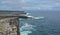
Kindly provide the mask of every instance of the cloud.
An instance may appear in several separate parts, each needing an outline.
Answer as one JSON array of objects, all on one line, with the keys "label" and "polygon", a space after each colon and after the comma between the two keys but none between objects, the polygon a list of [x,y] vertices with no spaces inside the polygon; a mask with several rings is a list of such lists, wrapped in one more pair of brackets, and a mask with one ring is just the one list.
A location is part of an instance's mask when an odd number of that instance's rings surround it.
[{"label": "cloud", "polygon": [[37,0],[39,1],[35,0],[22,0],[21,4],[22,2],[22,8],[26,10],[33,10],[31,9],[36,10],[36,9],[43,10],[56,10],[56,8],[59,9],[58,7],[60,7],[60,1],[58,0]]},{"label": "cloud", "polygon": [[15,9],[22,10],[55,10],[60,8],[60,0],[1,0],[0,3],[0,9],[14,9],[17,10]]}]

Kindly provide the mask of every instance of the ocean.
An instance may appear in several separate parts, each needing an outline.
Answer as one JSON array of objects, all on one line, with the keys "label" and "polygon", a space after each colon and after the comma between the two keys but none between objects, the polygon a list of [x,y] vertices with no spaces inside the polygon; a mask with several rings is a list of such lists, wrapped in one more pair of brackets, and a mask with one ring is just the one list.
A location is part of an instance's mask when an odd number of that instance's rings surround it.
[{"label": "ocean", "polygon": [[41,17],[45,17],[41,19],[31,19],[33,18],[25,19],[21,19],[20,24],[20,31],[21,35],[60,35],[60,12],[58,11],[32,11],[34,12],[30,11],[32,12],[28,12],[32,14],[29,14],[34,16],[38,17],[36,16]]}]

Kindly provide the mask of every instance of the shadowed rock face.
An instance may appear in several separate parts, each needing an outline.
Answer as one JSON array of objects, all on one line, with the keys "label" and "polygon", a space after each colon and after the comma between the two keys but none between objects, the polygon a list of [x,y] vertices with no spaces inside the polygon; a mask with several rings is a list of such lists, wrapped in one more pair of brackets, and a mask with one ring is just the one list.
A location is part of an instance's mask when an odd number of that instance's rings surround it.
[{"label": "shadowed rock face", "polygon": [[17,35],[17,32],[18,20],[19,22],[18,17],[9,17],[7,18],[0,19],[0,32],[4,33],[4,35],[6,34],[7,35],[11,35],[9,34],[14,35],[12,34],[16,35]]}]

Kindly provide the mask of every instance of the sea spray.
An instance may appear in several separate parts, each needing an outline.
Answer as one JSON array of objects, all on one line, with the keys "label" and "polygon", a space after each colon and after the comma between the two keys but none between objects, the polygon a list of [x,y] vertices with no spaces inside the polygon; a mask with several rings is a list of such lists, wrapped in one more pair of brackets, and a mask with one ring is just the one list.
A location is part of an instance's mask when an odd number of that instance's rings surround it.
[{"label": "sea spray", "polygon": [[26,16],[32,19],[44,19],[46,17],[38,17],[30,16]]},{"label": "sea spray", "polygon": [[32,31],[36,31],[37,30],[33,27],[37,27],[36,26],[26,23],[22,26],[21,26],[20,30],[20,34],[23,35],[27,35],[32,33]]}]

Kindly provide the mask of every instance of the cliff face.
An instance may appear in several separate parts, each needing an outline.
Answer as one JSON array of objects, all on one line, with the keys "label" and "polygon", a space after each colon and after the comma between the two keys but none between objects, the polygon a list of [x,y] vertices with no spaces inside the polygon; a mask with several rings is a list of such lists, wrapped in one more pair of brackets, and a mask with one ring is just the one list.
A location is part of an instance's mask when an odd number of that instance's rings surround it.
[{"label": "cliff face", "polygon": [[17,30],[19,23],[18,25],[19,18],[17,17],[9,17],[1,19],[0,20],[0,31],[1,33],[0,34],[4,33],[2,34],[6,35],[17,35],[17,31],[19,30]]},{"label": "cliff face", "polygon": [[3,35],[1,34],[6,35],[20,35],[19,32],[20,34],[19,29],[19,22],[18,24],[19,18],[27,18],[27,16],[24,16],[27,14],[23,11],[14,11],[4,10],[0,10],[0,35]]}]

